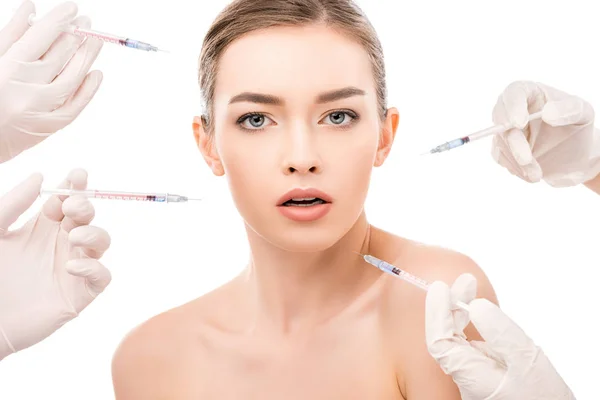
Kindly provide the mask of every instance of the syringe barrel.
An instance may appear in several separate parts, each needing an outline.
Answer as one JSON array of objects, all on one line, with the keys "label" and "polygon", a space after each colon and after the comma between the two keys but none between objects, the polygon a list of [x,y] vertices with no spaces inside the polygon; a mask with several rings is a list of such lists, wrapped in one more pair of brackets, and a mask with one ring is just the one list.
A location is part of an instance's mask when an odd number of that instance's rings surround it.
[{"label": "syringe barrel", "polygon": [[109,191],[99,190],[95,190],[93,197],[98,198],[124,200],[148,201],[157,202],[167,202],[168,197],[168,193],[147,193],[125,192]]},{"label": "syringe barrel", "polygon": [[157,51],[157,48],[147,43],[131,39],[126,39],[122,44],[127,47],[128,47],[140,50],[149,51]]}]

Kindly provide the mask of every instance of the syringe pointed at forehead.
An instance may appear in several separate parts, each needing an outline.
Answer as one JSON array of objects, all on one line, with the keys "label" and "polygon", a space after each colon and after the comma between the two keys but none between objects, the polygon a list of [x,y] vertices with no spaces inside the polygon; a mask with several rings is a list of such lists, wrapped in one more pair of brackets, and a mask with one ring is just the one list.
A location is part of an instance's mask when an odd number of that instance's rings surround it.
[{"label": "syringe pointed at forehead", "polygon": [[[168,51],[160,49],[157,47],[148,43],[126,37],[119,36],[108,33],[98,31],[89,29],[85,29],[69,23],[63,30],[65,32],[82,37],[98,39],[104,42],[117,44],[122,46],[145,51],[150,52],[163,52],[168,53]],[[30,14],[28,21],[31,26],[35,23],[35,14]]]}]

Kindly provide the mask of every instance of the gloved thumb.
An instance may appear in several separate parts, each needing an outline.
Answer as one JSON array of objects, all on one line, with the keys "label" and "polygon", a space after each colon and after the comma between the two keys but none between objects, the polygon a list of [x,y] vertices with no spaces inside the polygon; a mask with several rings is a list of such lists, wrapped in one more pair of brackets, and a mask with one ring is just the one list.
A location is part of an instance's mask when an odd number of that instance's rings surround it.
[{"label": "gloved thumb", "polygon": [[74,303],[73,305],[79,313],[82,310],[101,293],[103,292],[110,283],[112,279],[110,271],[101,263],[97,260],[92,258],[80,258],[67,261],[65,267],[66,271],[73,276],[84,278],[87,291],[89,296],[87,299],[81,298],[78,299],[79,303]]},{"label": "gloved thumb", "polygon": [[[454,306],[458,301],[469,304],[476,296],[477,292],[477,280],[472,274],[464,273],[458,277],[452,285],[450,291],[451,302]],[[454,307],[454,319],[457,332],[461,332],[465,329],[469,322],[469,317],[468,312],[457,307]]]},{"label": "gloved thumb", "polygon": [[9,192],[0,198],[0,236],[6,234],[11,225],[26,211],[27,211],[39,196],[43,179],[41,174],[37,173],[32,175]]},{"label": "gloved thumb", "polygon": [[504,362],[508,365],[529,365],[535,358],[538,352],[538,348],[535,344],[516,323],[509,318],[501,309],[486,299],[475,299],[469,304],[471,322],[473,323],[477,330],[493,352],[503,358]]},{"label": "gloved thumb", "polygon": [[563,100],[557,101],[551,101],[546,104],[542,111],[542,118],[544,122],[554,127],[570,125],[585,125],[594,122],[594,111],[591,105],[580,98],[574,96]]},{"label": "gloved thumb", "polygon": [[451,288],[443,282],[439,281],[435,281],[429,287],[426,297],[426,344],[431,355],[444,367],[445,360],[452,351],[454,349],[467,343],[462,328],[457,327],[454,319]]}]

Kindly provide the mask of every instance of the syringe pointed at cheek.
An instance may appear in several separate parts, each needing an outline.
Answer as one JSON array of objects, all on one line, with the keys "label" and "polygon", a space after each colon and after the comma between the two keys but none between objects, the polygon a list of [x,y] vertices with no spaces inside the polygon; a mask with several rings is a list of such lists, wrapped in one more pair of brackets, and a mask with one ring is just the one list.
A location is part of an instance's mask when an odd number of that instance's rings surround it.
[{"label": "syringe pointed at cheek", "polygon": [[[395,266],[377,258],[373,256],[369,255],[362,255],[365,261],[370,264],[389,274],[397,277],[402,279],[407,282],[412,284],[417,287],[425,291],[429,291],[429,283],[424,280],[419,278],[400,269]],[[467,304],[458,300],[455,304],[458,307],[468,312],[469,308]]]}]

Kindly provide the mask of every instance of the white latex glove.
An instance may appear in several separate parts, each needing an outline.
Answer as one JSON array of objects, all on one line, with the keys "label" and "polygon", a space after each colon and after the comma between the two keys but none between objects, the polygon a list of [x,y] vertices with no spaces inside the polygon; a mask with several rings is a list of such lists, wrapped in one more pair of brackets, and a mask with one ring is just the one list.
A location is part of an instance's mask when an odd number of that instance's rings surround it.
[{"label": "white latex glove", "polygon": [[[439,364],[444,372],[452,377],[459,389],[463,400],[575,400],[574,395],[543,353],[521,329],[494,304],[485,299],[474,299],[476,291],[476,280],[471,274],[462,274],[451,287],[439,281],[432,284],[427,294],[426,307],[426,336],[429,352]],[[485,341],[467,341],[463,331],[469,322],[469,318]],[[469,313],[460,309],[455,309],[451,306],[456,299],[469,303]]]},{"label": "white latex glove", "polygon": [[29,27],[28,17],[36,12],[32,2],[26,0],[20,7],[10,22],[0,32],[0,163],[9,160],[29,148],[37,144],[50,135],[70,124],[86,106],[95,94],[102,80],[102,74],[98,71],[87,73],[101,50],[102,42],[96,39],[83,41],[79,36],[63,33],[61,29],[71,23],[84,28],[90,28],[90,20],[86,17],[75,18],[78,9],[74,3],[62,3]]},{"label": "white latex glove", "polygon": [[[513,124],[518,127],[493,137],[492,157],[510,172],[528,182],[536,182],[543,180],[550,185],[556,187],[574,186],[587,181],[600,174],[600,131],[594,128],[594,110],[590,104],[581,99],[540,83],[523,81],[511,83],[499,97],[493,111],[493,120],[495,124]],[[527,124],[528,115],[542,110],[542,119],[534,120]]]},{"label": "white latex glove", "polygon": [[[43,176],[35,174],[0,199],[0,359],[40,342],[67,322],[74,318],[102,292],[112,279],[110,273],[98,260],[110,246],[110,237],[104,230],[89,225],[95,214],[94,209],[88,199],[80,196],[53,196],[46,201],[39,213],[19,229],[12,231],[7,230],[35,201],[39,194]],[[60,188],[86,189],[88,175],[82,170],[73,170]]]}]

